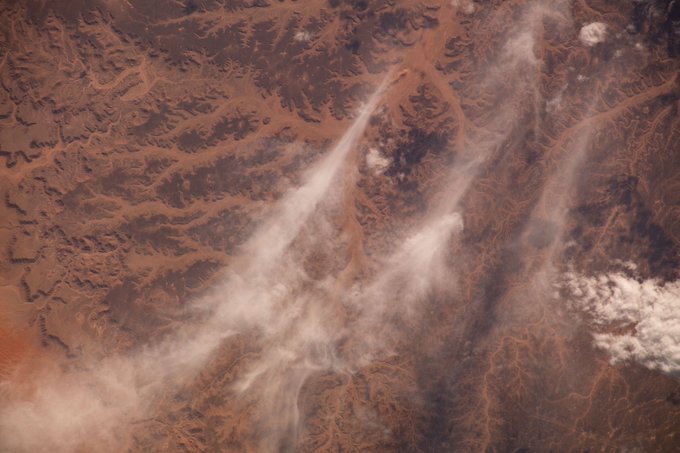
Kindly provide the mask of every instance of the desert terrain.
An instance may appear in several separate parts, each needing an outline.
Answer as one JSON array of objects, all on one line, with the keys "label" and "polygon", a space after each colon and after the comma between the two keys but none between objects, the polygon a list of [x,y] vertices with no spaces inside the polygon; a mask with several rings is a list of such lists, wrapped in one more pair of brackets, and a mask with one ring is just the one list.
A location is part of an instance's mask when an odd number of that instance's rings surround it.
[{"label": "desert terrain", "polygon": [[5,0],[0,9],[0,452],[680,452],[680,2],[668,0],[387,0]]}]

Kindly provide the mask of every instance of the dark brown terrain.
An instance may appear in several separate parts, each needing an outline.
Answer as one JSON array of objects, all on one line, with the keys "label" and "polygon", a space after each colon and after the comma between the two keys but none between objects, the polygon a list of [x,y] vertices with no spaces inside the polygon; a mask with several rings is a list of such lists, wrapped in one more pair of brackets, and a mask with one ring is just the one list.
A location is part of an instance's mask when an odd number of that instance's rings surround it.
[{"label": "dark brown terrain", "polygon": [[258,452],[262,451],[585,452],[676,452],[680,443],[680,1],[535,0],[372,1],[364,0],[7,0],[0,7],[0,452]]}]

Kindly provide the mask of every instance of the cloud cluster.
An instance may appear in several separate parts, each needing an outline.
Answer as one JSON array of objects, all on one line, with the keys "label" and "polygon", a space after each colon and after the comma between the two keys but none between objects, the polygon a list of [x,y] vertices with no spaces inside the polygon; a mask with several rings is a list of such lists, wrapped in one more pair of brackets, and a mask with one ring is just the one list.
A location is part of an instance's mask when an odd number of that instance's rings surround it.
[{"label": "cloud cluster", "polygon": [[623,273],[616,272],[590,277],[571,272],[565,275],[562,285],[573,299],[576,306],[589,314],[597,330],[593,335],[595,345],[609,353],[613,363],[633,360],[648,368],[674,375],[680,374],[680,281],[664,283],[654,279],[644,280],[630,277]]},{"label": "cloud cluster", "polygon": [[294,40],[300,42],[307,42],[311,41],[312,36],[311,33],[305,30],[300,30],[302,31],[297,31],[294,36]]},{"label": "cloud cluster", "polygon": [[378,149],[374,148],[369,148],[366,154],[366,164],[369,169],[374,173],[372,174],[378,175],[388,168],[391,162],[389,158],[383,156]]},{"label": "cloud cluster", "polygon": [[591,47],[593,46],[606,40],[607,34],[607,28],[606,24],[599,22],[595,22],[585,25],[580,29],[579,36],[579,40],[586,46]]},{"label": "cloud cluster", "polygon": [[464,14],[469,15],[474,13],[476,8],[474,2],[471,0],[452,0],[451,5],[457,10]]}]

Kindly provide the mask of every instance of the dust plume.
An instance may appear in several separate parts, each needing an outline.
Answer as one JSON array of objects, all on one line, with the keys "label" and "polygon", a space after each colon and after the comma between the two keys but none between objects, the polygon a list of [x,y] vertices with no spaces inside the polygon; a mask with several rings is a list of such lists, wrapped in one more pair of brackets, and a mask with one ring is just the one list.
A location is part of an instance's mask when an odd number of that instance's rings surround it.
[{"label": "dust plume", "polygon": [[[225,281],[207,297],[196,304],[194,310],[207,319],[203,322],[178,331],[154,345],[149,345],[131,354],[84,361],[67,367],[47,366],[33,373],[29,382],[14,382],[10,380],[2,384],[15,397],[3,407],[0,416],[0,445],[11,451],[39,451],[65,452],[94,449],[104,444],[113,449],[123,439],[130,424],[151,415],[154,403],[165,394],[195,376],[224,340],[235,333],[255,329],[263,332],[266,338],[286,337],[287,330],[294,327],[299,334],[294,337],[290,348],[295,352],[302,350],[305,357],[309,355],[306,347],[320,335],[325,339],[325,331],[314,327],[323,317],[318,312],[306,310],[305,297],[298,297],[299,287],[304,280],[301,269],[284,254],[334,184],[348,154],[356,147],[385,88],[384,82],[363,107],[347,131],[330,152],[310,171],[300,187],[290,190],[266,217],[262,225],[244,246],[242,257],[228,271]],[[270,353],[269,360],[275,362],[287,357],[285,347]],[[257,364],[244,379],[243,388],[260,373]]]}]

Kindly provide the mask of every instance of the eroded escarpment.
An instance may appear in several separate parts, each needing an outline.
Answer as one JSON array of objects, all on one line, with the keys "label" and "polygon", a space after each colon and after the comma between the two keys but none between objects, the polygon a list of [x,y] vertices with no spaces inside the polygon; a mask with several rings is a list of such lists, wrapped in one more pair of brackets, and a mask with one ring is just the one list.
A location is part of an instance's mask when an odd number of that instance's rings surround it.
[{"label": "eroded escarpment", "polygon": [[2,6],[0,81],[1,228],[0,317],[0,425],[9,451],[96,449],[104,445],[119,451],[427,451],[672,450],[678,444],[678,389],[675,360],[680,228],[678,213],[679,103],[677,5],[672,2],[536,1],[373,2],[336,0],[300,2],[8,2]]}]

